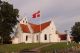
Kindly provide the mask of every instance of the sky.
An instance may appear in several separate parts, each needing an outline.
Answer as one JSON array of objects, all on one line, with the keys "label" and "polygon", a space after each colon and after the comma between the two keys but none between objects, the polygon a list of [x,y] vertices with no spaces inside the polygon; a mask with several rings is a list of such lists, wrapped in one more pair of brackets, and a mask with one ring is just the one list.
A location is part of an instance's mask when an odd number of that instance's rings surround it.
[{"label": "sky", "polygon": [[[57,29],[57,31],[62,32],[64,32],[66,30],[70,31],[71,27],[76,23],[74,22],[80,21],[80,0],[4,0],[6,1],[12,4],[13,4],[14,8],[20,9],[19,10],[20,17],[27,17],[29,21],[30,22],[38,24],[38,23],[45,22],[51,20],[53,20]],[[33,19],[32,16],[33,13],[38,11],[39,9],[40,11],[41,17],[39,18]]]}]

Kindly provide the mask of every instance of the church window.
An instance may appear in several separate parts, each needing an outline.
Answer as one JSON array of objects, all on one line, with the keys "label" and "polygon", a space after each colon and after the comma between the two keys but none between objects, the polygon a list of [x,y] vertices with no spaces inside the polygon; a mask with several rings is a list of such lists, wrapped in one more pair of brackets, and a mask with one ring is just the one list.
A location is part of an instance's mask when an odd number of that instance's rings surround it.
[{"label": "church window", "polygon": [[24,24],[24,21],[23,22]]},{"label": "church window", "polygon": [[45,34],[44,37],[45,40],[47,40],[47,34]]},{"label": "church window", "polygon": [[56,31],[56,34],[58,34],[58,31]]},{"label": "church window", "polygon": [[25,20],[26,22],[26,17]]},{"label": "church window", "polygon": [[38,34],[36,37],[37,41],[38,39]]},{"label": "church window", "polygon": [[27,24],[27,21],[26,22]]},{"label": "church window", "polygon": [[26,36],[26,42],[28,40],[28,36]]}]

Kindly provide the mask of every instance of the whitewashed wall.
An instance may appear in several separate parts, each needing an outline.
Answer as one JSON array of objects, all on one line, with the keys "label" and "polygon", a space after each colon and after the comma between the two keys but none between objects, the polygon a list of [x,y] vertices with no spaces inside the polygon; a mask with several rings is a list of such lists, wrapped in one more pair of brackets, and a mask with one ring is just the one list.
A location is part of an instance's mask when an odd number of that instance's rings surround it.
[{"label": "whitewashed wall", "polygon": [[16,37],[12,40],[12,44],[18,44],[19,42],[17,41],[19,41],[17,37]]},{"label": "whitewashed wall", "polygon": [[[15,37],[12,42],[15,44],[20,43],[24,43],[22,42],[27,43],[34,43],[32,42],[36,43],[40,42],[44,43],[55,42],[60,42],[60,38],[59,37],[57,33],[56,35],[56,28],[53,21],[52,21],[50,25],[51,26],[49,26],[46,28],[40,33],[33,33],[35,34],[28,33],[24,33],[22,32],[20,27],[19,26],[20,29],[18,29],[18,35],[17,33],[18,38]],[[45,33],[47,36],[47,40],[44,39]],[[26,41],[26,36],[28,36],[28,39]],[[38,39],[37,41],[37,37],[38,35]]]},{"label": "whitewashed wall", "polygon": [[[59,42],[60,41],[60,37],[59,39],[58,34],[56,34],[56,30],[55,26],[53,22],[51,22],[50,26],[49,26],[45,29],[43,30],[41,35],[40,36],[41,40],[40,38],[40,42],[44,42],[42,43],[49,42]],[[47,40],[44,39],[44,35],[46,34],[48,38],[47,39]]]}]

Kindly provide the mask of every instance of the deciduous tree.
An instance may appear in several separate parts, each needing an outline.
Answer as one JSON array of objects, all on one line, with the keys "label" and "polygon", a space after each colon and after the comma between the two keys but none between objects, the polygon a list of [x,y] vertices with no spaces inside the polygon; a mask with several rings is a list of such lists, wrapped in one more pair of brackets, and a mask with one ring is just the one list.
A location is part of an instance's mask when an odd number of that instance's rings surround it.
[{"label": "deciduous tree", "polygon": [[10,34],[13,33],[13,29],[14,27],[18,22],[17,18],[20,16],[18,14],[19,10],[14,8],[13,5],[8,3],[9,2],[2,1],[0,0],[0,35],[3,41],[3,42],[7,43],[6,42],[10,41],[11,37],[10,39]]},{"label": "deciduous tree", "polygon": [[79,42],[80,40],[80,22],[75,22],[75,24],[72,28],[71,30],[71,34],[74,38],[74,41]]}]

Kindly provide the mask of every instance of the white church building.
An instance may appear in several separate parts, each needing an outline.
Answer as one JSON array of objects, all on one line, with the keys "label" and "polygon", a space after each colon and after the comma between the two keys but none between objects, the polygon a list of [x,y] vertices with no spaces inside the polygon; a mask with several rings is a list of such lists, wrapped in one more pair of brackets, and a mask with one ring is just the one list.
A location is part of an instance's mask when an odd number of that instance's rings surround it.
[{"label": "white church building", "polygon": [[12,40],[12,44],[25,43],[45,43],[56,42],[60,42],[60,40],[59,36],[56,32],[56,28],[53,21],[52,20],[45,22],[41,24],[38,24],[28,23],[26,18],[23,18],[17,26],[17,31],[15,35],[13,36]]}]

